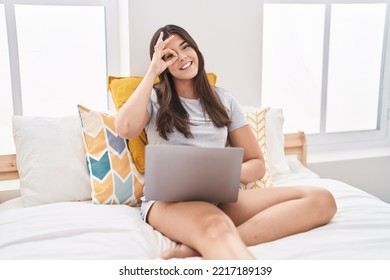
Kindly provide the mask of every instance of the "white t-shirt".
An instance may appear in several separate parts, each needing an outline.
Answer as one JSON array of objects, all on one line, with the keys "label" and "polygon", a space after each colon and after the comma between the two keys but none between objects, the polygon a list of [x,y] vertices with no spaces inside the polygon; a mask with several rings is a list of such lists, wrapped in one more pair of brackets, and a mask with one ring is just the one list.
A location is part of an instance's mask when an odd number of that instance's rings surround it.
[{"label": "white t-shirt", "polygon": [[188,99],[180,97],[182,103],[189,115],[191,126],[191,132],[194,138],[187,138],[180,132],[174,128],[172,133],[167,134],[169,140],[168,141],[160,137],[156,125],[156,114],[159,107],[155,90],[152,91],[147,109],[149,113],[149,120],[145,128],[149,144],[187,145],[207,147],[222,147],[226,146],[228,138],[228,133],[249,123],[248,122],[237,100],[223,89],[214,87],[213,89],[224,105],[232,122],[228,127],[217,128],[207,114],[204,113],[201,105],[199,99]]}]

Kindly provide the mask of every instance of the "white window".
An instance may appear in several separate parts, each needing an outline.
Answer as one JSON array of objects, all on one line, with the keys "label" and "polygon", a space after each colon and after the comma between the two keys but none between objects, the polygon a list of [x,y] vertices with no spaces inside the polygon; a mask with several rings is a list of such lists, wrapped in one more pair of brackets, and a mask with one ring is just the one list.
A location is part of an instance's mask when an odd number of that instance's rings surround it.
[{"label": "white window", "polygon": [[5,12],[5,7],[2,3],[0,6],[0,153],[7,154],[15,152],[13,141],[11,126],[11,118],[13,114],[12,92],[11,85],[10,68],[9,59],[8,42],[7,38]]},{"label": "white window", "polygon": [[75,102],[89,105],[97,109],[107,109],[105,31],[104,7],[57,6],[21,5],[16,5],[15,9],[18,43],[23,115],[30,115],[59,116],[74,114],[76,109]]},{"label": "white window", "polygon": [[9,0],[0,5],[0,69],[1,73],[0,80],[1,102],[0,111],[0,154],[14,153],[11,122],[12,115],[54,116],[54,117],[77,114],[76,104],[82,104],[91,108],[101,110],[108,110],[109,100],[107,93],[107,76],[119,73],[117,1],[101,0],[88,0],[84,1],[66,0],[54,1],[46,0],[27,0],[23,1]]},{"label": "white window", "polygon": [[379,97],[381,77],[381,69],[385,30],[386,4],[332,4],[330,26],[328,82],[325,132],[362,131],[376,130],[378,127]]},{"label": "white window", "polygon": [[285,0],[275,1],[264,1],[263,12],[263,54],[262,77],[262,104],[274,107],[283,107],[285,118],[285,132],[302,130],[309,134],[309,144],[315,146],[345,143],[366,143],[378,141],[388,141],[387,131],[389,103],[389,75],[387,57],[389,57],[388,32],[388,1],[340,1],[322,0],[304,1]]},{"label": "white window", "polygon": [[287,131],[299,129],[308,133],[318,133],[320,129],[321,88],[322,74],[322,61],[324,33],[324,17],[325,5],[268,4],[264,4],[263,42],[263,64],[262,103],[270,106],[283,108],[286,118],[285,127]]}]

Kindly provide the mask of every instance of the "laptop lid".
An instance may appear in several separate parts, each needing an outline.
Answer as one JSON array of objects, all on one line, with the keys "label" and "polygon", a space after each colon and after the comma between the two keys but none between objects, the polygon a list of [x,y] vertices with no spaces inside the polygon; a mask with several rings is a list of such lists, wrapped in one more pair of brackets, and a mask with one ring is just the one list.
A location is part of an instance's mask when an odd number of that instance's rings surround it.
[{"label": "laptop lid", "polygon": [[145,163],[145,185],[144,194],[146,200],[177,201],[198,201],[221,202],[233,202],[237,200],[240,183],[240,178],[241,166],[243,159],[243,149],[230,147],[221,148],[209,147],[180,146],[168,145],[149,145],[146,146]]}]

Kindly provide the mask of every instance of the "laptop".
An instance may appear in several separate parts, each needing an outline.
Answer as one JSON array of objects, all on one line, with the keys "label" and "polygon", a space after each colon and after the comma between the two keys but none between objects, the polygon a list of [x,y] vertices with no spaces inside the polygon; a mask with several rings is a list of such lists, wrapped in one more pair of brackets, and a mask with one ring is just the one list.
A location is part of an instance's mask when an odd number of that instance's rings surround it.
[{"label": "laptop", "polygon": [[168,145],[152,145],[150,144],[146,146],[145,157],[145,184],[144,195],[146,200],[175,201],[197,201],[220,202],[233,202],[237,201],[240,182],[241,165],[243,161],[243,149],[230,147],[221,148]]}]

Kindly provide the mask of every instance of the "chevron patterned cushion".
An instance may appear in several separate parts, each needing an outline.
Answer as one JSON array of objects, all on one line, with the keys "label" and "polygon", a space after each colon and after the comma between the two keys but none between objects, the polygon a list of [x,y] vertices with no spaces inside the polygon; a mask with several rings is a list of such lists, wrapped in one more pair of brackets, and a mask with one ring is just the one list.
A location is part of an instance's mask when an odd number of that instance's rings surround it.
[{"label": "chevron patterned cushion", "polygon": [[269,162],[267,152],[266,129],[266,117],[268,110],[269,112],[269,107],[265,108],[261,108],[251,111],[245,113],[247,119],[249,124],[256,136],[257,141],[261,148],[265,163],[265,174],[261,180],[257,180],[253,182],[249,183],[242,187],[246,189],[259,188],[267,188],[272,186],[272,182],[270,174],[269,166]]},{"label": "chevron patterned cushion", "polygon": [[139,206],[141,201],[140,199],[143,194],[143,185],[134,172],[135,168],[132,163],[131,156],[126,144],[126,140],[117,135],[114,124],[115,116],[100,112],[94,111],[80,105],[78,105],[78,109],[82,125],[84,144],[86,151],[86,159],[90,175],[90,181],[92,188],[92,199],[95,204],[126,204],[132,206]]}]

